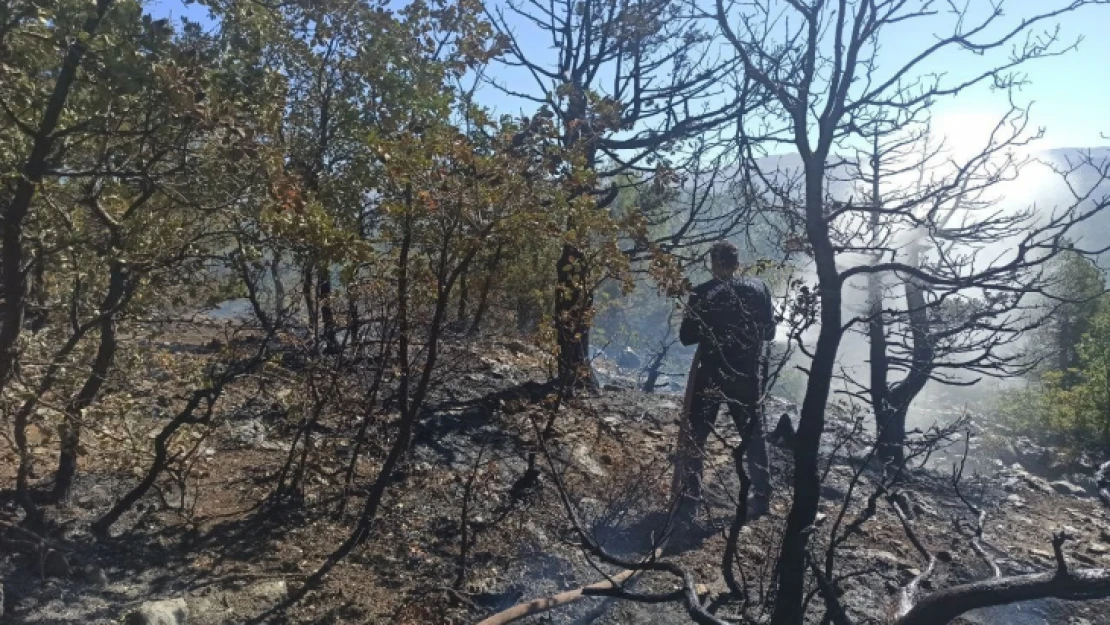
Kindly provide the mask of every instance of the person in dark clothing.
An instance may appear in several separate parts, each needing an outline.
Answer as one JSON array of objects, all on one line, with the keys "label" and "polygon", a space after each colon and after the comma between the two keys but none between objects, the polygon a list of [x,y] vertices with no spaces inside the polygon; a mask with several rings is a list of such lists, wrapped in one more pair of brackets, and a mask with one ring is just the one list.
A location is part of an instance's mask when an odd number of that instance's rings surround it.
[{"label": "person in dark clothing", "polygon": [[713,279],[696,287],[690,297],[680,329],[680,341],[685,345],[699,345],[697,360],[688,383],[693,385],[685,427],[685,458],[680,458],[676,474],[676,486],[680,488],[678,513],[681,520],[692,520],[701,496],[705,446],[722,403],[726,403],[737,428],[747,441],[746,449],[748,476],[751,480],[751,495],[748,510],[752,518],[766,513],[771,492],[767,450],[763,423],[761,372],[767,342],[774,339],[775,325],[772,298],[769,288],[762,280],[735,275],[739,267],[738,249],[731,243],[719,241],[710,251]]}]

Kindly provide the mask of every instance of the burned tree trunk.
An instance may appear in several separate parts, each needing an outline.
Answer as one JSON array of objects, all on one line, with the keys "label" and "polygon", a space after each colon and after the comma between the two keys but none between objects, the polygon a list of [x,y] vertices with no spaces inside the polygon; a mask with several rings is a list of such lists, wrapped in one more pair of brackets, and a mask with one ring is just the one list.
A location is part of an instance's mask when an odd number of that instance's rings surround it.
[{"label": "burned tree trunk", "polygon": [[[27,301],[26,254],[24,247],[24,222],[30,212],[32,202],[48,168],[48,162],[55,145],[55,132],[88,47],[88,41],[75,38],[69,46],[37,130],[34,134],[31,151],[24,163],[13,194],[3,213],[0,241],[0,287],[4,299],[3,317],[0,321],[0,389],[6,386],[16,361],[18,347],[17,343],[22,331]],[[91,37],[96,33],[104,16],[114,0],[97,0],[95,13],[86,20],[83,31]]]},{"label": "burned tree trunk", "polygon": [[1052,572],[992,579],[939,591],[924,598],[905,615],[896,621],[894,625],[945,625],[965,613],[976,609],[1047,598],[1083,600],[1110,596],[1110,569],[1086,569],[1064,573]]},{"label": "burned tree trunk", "polygon": [[459,281],[459,293],[458,306],[456,316],[456,321],[460,328],[463,326],[469,314],[470,297],[468,280],[469,276],[469,272],[465,272],[461,277]]},{"label": "burned tree trunk", "polygon": [[271,278],[273,282],[274,298],[273,304],[274,312],[274,320],[277,325],[281,326],[285,320],[286,306],[285,288],[283,279],[281,275],[281,270],[282,256],[280,250],[275,250],[269,264]]},{"label": "burned tree trunk", "polygon": [[591,387],[593,383],[589,359],[589,325],[587,318],[592,302],[592,294],[585,283],[588,275],[586,258],[581,251],[569,244],[565,244],[558,263],[555,303],[555,316],[558,350],[558,377],[567,388]]},{"label": "burned tree trunk", "polygon": [[117,260],[112,263],[109,281],[109,289],[101,308],[104,313],[99,324],[100,339],[96,356],[90,374],[77,394],[67,406],[63,423],[59,433],[60,445],[59,460],[54,482],[53,497],[56,501],[63,501],[68,495],[76,475],[84,413],[97,397],[115,360],[118,344],[116,328],[117,309],[126,297],[127,279],[122,263]]},{"label": "burned tree trunk", "polygon": [[311,262],[307,258],[302,268],[302,296],[307,317],[308,325],[308,337],[311,342],[314,350],[318,344],[319,338],[319,314],[318,301],[316,298],[316,290],[314,286],[314,271]]},{"label": "burned tree trunk", "polygon": [[503,251],[503,243],[499,243],[486,268],[486,274],[479,292],[477,307],[475,311],[473,320],[468,332],[469,336],[477,336],[481,330],[481,325],[488,310],[490,293],[500,264]]},{"label": "burned tree trunk", "polygon": [[885,339],[880,340],[873,332],[871,338],[872,395],[879,443],[878,458],[882,463],[899,465],[903,457],[906,438],[906,419],[910,405],[927,383],[933,370],[934,354],[926,301],[923,288],[911,278],[905,285],[907,313],[912,339],[912,356],[905,377],[892,385],[887,383],[889,363]]},{"label": "burned tree trunk", "polygon": [[340,351],[337,332],[338,330],[332,300],[333,293],[331,268],[325,265],[320,265],[317,270],[316,298],[320,313],[320,321],[322,322],[326,353],[335,354]]},{"label": "burned tree trunk", "polygon": [[355,284],[349,283],[346,288],[347,300],[347,336],[346,343],[349,348],[353,348],[357,350],[361,344],[360,335],[362,331],[363,323],[359,309],[359,304]]},{"label": "burned tree trunk", "polygon": [[811,245],[818,276],[821,327],[809,372],[809,381],[801,410],[794,451],[794,496],[783,537],[782,548],[777,565],[778,589],[772,623],[790,625],[803,623],[805,609],[807,533],[817,516],[820,499],[819,455],[821,439],[825,424],[825,411],[833,379],[837,353],[842,336],[842,282],[836,266],[836,257],[824,211],[824,150],[827,146],[821,146],[819,155],[809,155],[806,171],[806,199],[805,212],[807,237]]},{"label": "burned tree trunk", "polygon": [[658,379],[661,373],[662,362],[667,352],[663,351],[656,354],[647,368],[646,372],[645,380],[641,388],[644,393],[654,393],[658,386]]}]

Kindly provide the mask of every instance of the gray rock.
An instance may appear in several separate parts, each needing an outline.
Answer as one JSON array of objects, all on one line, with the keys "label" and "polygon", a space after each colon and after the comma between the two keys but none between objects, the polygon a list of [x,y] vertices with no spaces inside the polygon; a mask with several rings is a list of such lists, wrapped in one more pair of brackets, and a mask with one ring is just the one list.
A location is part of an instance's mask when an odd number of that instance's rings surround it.
[{"label": "gray rock", "polygon": [[109,581],[105,572],[101,567],[95,566],[91,566],[84,569],[84,578],[87,583],[94,584],[102,588],[107,588],[109,585]]},{"label": "gray rock", "polygon": [[1049,484],[1057,493],[1083,498],[1087,497],[1087,491],[1082,487],[1065,480],[1058,480]]},{"label": "gray rock", "polygon": [[1015,444],[1015,451],[1021,462],[1034,467],[1034,468],[1041,467],[1049,462],[1052,457],[1051,451],[1047,448],[1036,444],[1026,437],[1020,437]]},{"label": "gray rock", "polygon": [[520,340],[511,340],[505,345],[508,350],[517,355],[523,354],[532,351],[532,348]]},{"label": "gray rock", "polygon": [[285,580],[274,580],[256,584],[250,587],[247,591],[250,596],[257,600],[270,604],[276,604],[287,597],[288,593],[288,587]]},{"label": "gray rock", "polygon": [[913,502],[913,511],[915,515],[919,517],[928,516],[936,517],[939,513],[930,504],[922,500],[918,499]]},{"label": "gray rock", "polygon": [[188,620],[188,607],[184,598],[175,598],[175,599],[147,602],[127,615],[125,619],[125,625],[186,625]]},{"label": "gray rock", "polygon": [[277,441],[268,440],[261,442],[260,448],[264,450],[273,451],[289,451],[290,447],[289,443]]},{"label": "gray rock", "polygon": [[608,474],[605,470],[590,454],[588,446],[580,444],[573,449],[573,456],[578,466],[588,473],[598,477],[603,477]]},{"label": "gray rock", "polygon": [[821,489],[820,494],[823,499],[826,499],[836,501],[842,500],[846,495],[846,489],[842,488],[839,484],[834,484],[826,483],[821,485]]},{"label": "gray rock", "polygon": [[233,426],[230,438],[237,444],[242,447],[249,448],[259,448],[266,442],[267,428],[261,419],[249,419]]},{"label": "gray rock", "polygon": [[[1099,466],[1095,475],[1096,487],[1101,491],[1106,490],[1110,490],[1110,461],[1108,461]],[[1107,505],[1110,505],[1110,501],[1106,501]]]},{"label": "gray rock", "polygon": [[1096,560],[1082,553],[1073,553],[1072,555],[1076,560],[1080,562],[1091,566],[1095,566],[1098,562]]},{"label": "gray rock", "polygon": [[1048,481],[1044,479],[1026,472],[1022,472],[1017,475],[1025,484],[1029,488],[1038,492],[1051,492],[1054,488]]},{"label": "gray rock", "polygon": [[1098,487],[1096,479],[1092,476],[1080,473],[1075,473],[1065,477],[1065,479],[1083,488],[1085,491],[1090,492],[1097,490]]},{"label": "gray rock", "polygon": [[639,369],[642,365],[641,359],[637,353],[629,347],[626,347],[622,353],[617,357],[617,366],[623,369]]},{"label": "gray rock", "polygon": [[859,554],[867,559],[879,561],[887,565],[901,569],[909,568],[912,566],[893,553],[886,551],[875,549],[864,549]]},{"label": "gray rock", "polygon": [[66,579],[72,575],[72,570],[68,561],[64,554],[60,551],[54,549],[50,549],[46,552],[41,564],[41,571],[44,577],[52,577]]}]

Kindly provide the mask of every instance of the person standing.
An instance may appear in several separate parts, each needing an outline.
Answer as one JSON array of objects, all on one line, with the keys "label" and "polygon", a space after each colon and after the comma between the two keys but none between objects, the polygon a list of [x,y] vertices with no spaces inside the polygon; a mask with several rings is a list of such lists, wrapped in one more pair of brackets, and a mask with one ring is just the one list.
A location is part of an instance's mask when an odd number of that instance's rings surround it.
[{"label": "person standing", "polygon": [[710,251],[712,279],[696,287],[689,299],[680,329],[680,341],[685,345],[699,345],[688,383],[687,403],[678,454],[674,482],[679,522],[692,522],[701,498],[705,447],[722,403],[726,404],[739,432],[747,439],[746,456],[751,488],[748,510],[750,519],[768,512],[771,488],[762,412],[762,366],[767,344],[776,334],[771,292],[765,282],[756,278],[738,276],[739,251],[732,243],[722,241],[713,245]]}]

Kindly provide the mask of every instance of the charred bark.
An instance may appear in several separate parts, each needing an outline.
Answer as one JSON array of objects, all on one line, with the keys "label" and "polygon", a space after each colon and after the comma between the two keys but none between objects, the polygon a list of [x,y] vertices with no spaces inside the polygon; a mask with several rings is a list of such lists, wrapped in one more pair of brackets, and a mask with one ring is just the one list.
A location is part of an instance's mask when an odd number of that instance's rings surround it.
[{"label": "charred bark", "polygon": [[[885,339],[879,344],[876,336],[872,334],[872,393],[876,419],[878,439],[880,443],[878,457],[882,463],[898,466],[903,458],[906,439],[906,419],[910,405],[923,389],[932,374],[935,352],[933,347],[924,289],[915,280],[911,279],[905,284],[907,312],[913,342],[910,366],[903,379],[893,384],[886,384],[889,361],[886,351]],[[877,378],[882,384],[876,386]]]},{"label": "charred bark", "polygon": [[469,336],[477,336],[481,330],[481,326],[489,306],[489,298],[491,290],[496,278],[496,273],[500,266],[503,249],[503,244],[499,243],[488,263],[486,269],[486,273],[479,293],[477,307],[475,311],[473,320],[468,332]]},{"label": "charred bark", "polygon": [[318,268],[317,287],[317,299],[320,311],[320,317],[322,322],[326,354],[336,354],[340,352],[340,347],[338,339],[338,329],[333,304],[333,285],[330,267],[322,266]]},{"label": "charred bark", "polygon": [[907,613],[896,621],[894,625],[945,625],[965,613],[976,609],[1048,598],[1071,600],[1088,600],[1110,596],[1110,569],[1082,569],[1065,573],[1053,572],[999,578],[958,586],[933,593],[922,599]]},{"label": "charred bark", "polygon": [[594,387],[589,358],[589,325],[586,319],[592,303],[592,294],[585,284],[588,275],[586,258],[581,251],[569,244],[564,244],[558,264],[555,303],[555,317],[558,351],[558,376],[564,386],[573,389]]},{"label": "charred bark", "polygon": [[[27,303],[26,254],[24,247],[24,223],[31,209],[31,204],[46,173],[56,140],[55,132],[88,47],[87,41],[75,37],[68,49],[38,128],[34,135],[31,151],[23,165],[22,170],[11,199],[3,213],[0,240],[0,289],[4,300],[3,317],[0,321],[0,389],[5,388],[17,359],[18,341],[22,331]],[[97,0],[95,11],[85,22],[83,30],[91,37],[97,32],[101,21],[114,0]]]},{"label": "charred bark", "polygon": [[78,462],[84,413],[97,397],[114,363],[118,346],[116,319],[119,307],[127,295],[128,281],[122,261],[116,260],[111,265],[108,292],[101,307],[103,313],[99,325],[100,338],[96,356],[90,373],[78,393],[68,404],[62,426],[59,433],[60,447],[58,466],[55,475],[52,497],[56,501],[64,501],[68,496],[78,469]]},{"label": "charred bark", "polygon": [[470,298],[468,278],[469,278],[469,272],[465,272],[461,277],[459,283],[459,293],[458,306],[456,316],[456,321],[460,328],[464,326],[469,314],[469,303]]},{"label": "charred bark", "polygon": [[841,324],[842,283],[836,267],[835,254],[824,212],[824,157],[810,154],[806,175],[806,229],[817,269],[821,325],[809,373],[809,382],[801,410],[794,451],[794,497],[784,532],[782,548],[777,565],[778,590],[772,620],[775,625],[795,625],[803,622],[806,579],[807,533],[817,516],[820,497],[819,455],[821,438],[825,423],[825,412],[835,368],[837,352],[842,335]]}]

